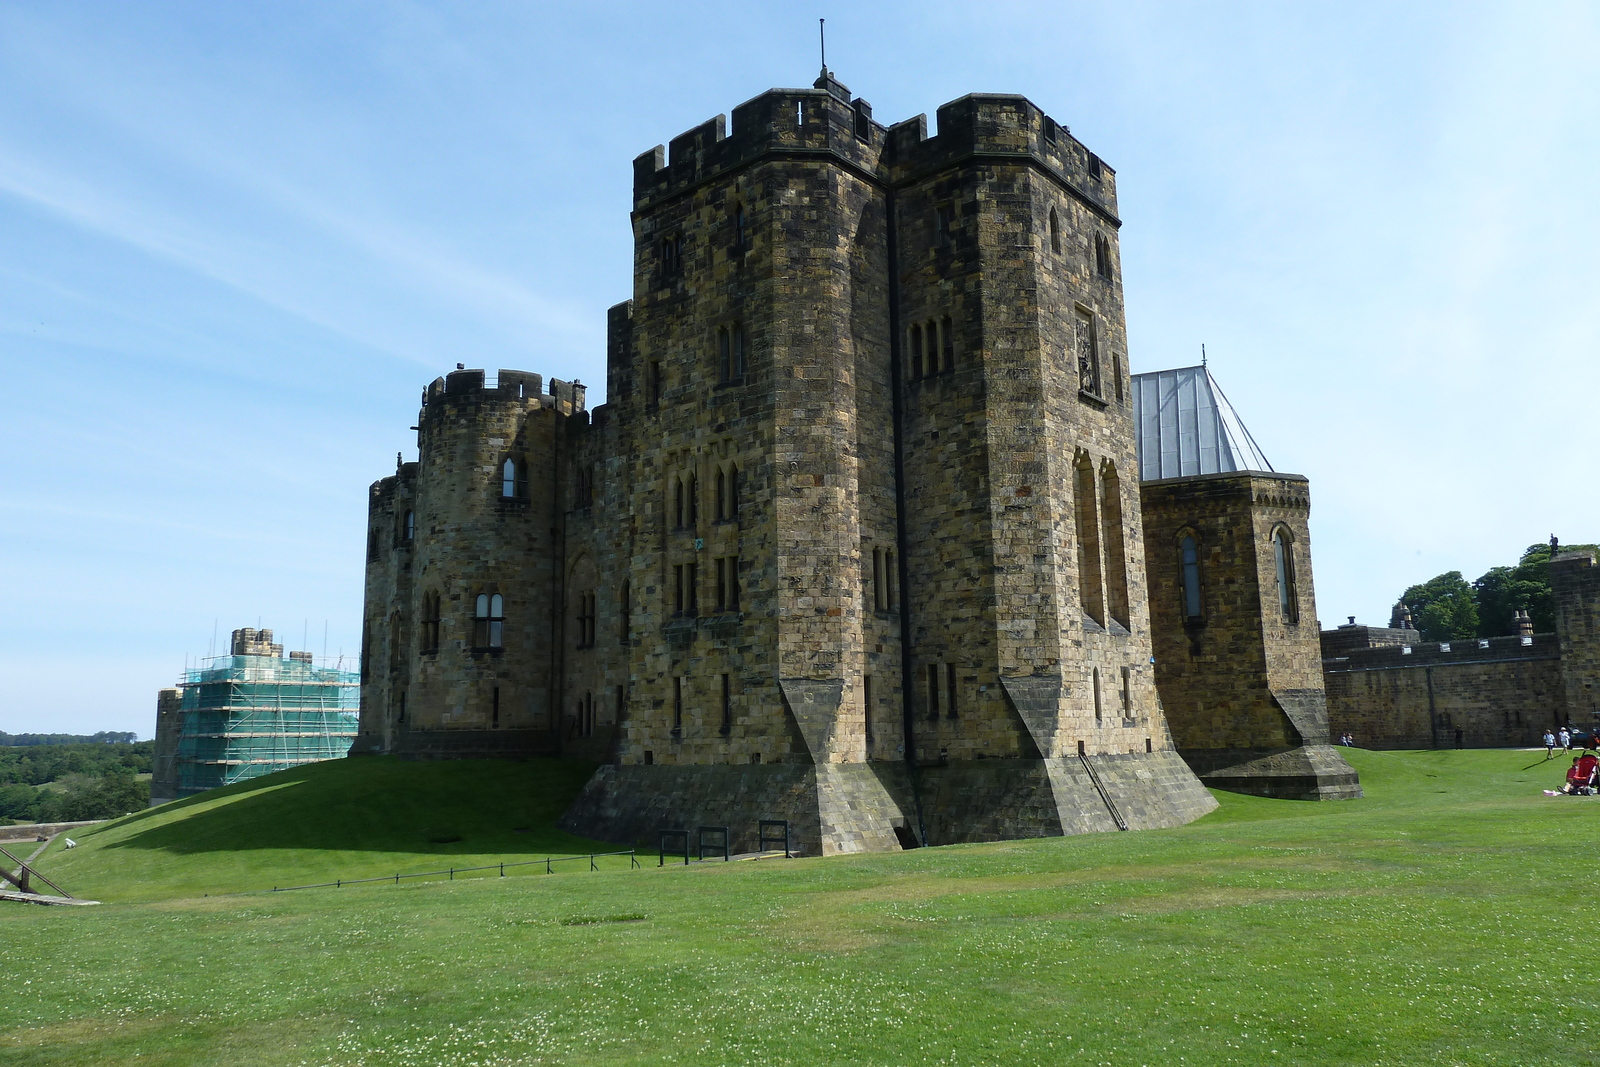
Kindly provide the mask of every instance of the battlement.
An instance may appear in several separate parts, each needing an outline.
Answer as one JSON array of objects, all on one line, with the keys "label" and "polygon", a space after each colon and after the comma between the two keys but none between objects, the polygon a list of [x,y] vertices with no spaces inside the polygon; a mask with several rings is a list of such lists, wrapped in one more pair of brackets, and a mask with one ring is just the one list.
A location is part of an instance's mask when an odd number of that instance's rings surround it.
[{"label": "battlement", "polygon": [[665,151],[659,144],[634,160],[634,210],[647,208],[715,176],[734,170],[765,155],[784,151],[829,154],[855,166],[873,171],[887,130],[871,119],[871,106],[864,100],[852,98],[847,89],[830,76],[811,89],[773,89],[733,108],[731,133],[722,114],[671,139]]},{"label": "battlement", "polygon": [[427,420],[431,412],[455,402],[486,403],[527,403],[531,401],[569,415],[584,412],[586,403],[586,387],[582,383],[548,379],[548,393],[540,392],[545,383],[541,375],[518,370],[500,370],[493,385],[488,384],[484,370],[462,368],[436,379],[425,389],[422,398],[422,417]]},{"label": "battlement", "polygon": [[1024,96],[1009,94],[970,94],[937,108],[938,133],[930,138],[925,114],[896,124],[889,130],[883,155],[889,179],[898,184],[976,154],[1029,155],[1093,203],[1115,216],[1115,171],[1070,134],[1069,128],[1049,116]]},{"label": "battlement", "polygon": [[725,115],[718,115],[635,158],[634,210],[646,209],[699,184],[771,154],[829,155],[886,183],[900,183],[973,156],[987,154],[1030,157],[1109,215],[1116,216],[1115,171],[1024,96],[999,94],[970,94],[937,108],[938,133],[930,138],[925,114],[888,127],[871,119],[871,106],[827,74],[811,89],[773,89],[733,108],[731,133]]}]

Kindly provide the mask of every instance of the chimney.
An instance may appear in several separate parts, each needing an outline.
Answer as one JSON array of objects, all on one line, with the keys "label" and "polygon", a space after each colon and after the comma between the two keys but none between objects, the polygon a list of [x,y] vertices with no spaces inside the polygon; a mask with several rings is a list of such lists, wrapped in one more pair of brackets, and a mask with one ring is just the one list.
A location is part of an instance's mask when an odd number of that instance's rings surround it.
[{"label": "chimney", "polygon": [[1409,607],[1403,602],[1397,602],[1392,611],[1390,624],[1390,628],[1410,630],[1414,628]]},{"label": "chimney", "polygon": [[1532,635],[1534,631],[1533,625],[1527,609],[1517,610],[1515,619],[1516,629],[1517,636],[1527,637]]}]

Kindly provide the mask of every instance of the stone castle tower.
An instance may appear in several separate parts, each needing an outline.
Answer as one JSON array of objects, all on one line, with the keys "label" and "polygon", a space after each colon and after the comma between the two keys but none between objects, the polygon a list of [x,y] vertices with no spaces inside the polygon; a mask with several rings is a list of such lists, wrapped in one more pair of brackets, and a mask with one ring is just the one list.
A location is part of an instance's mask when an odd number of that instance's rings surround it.
[{"label": "stone castle tower", "polygon": [[459,370],[428,387],[419,424],[419,460],[372,487],[360,751],[428,755],[557,755],[603,762],[564,824],[588,836],[633,841],[664,827],[731,826],[736,847],[753,846],[757,819],[790,819],[804,848],[825,853],[1183,823],[1216,806],[1176,751],[1157,700],[1119,265],[1115,172],[1024,97],[974,94],[940,108],[936,137],[921,117],[887,128],[826,71],[811,90],[772,90],[693,130],[635,160],[635,298],[611,310],[606,406],[587,414],[581,387],[506,371],[489,387],[480,371]]}]

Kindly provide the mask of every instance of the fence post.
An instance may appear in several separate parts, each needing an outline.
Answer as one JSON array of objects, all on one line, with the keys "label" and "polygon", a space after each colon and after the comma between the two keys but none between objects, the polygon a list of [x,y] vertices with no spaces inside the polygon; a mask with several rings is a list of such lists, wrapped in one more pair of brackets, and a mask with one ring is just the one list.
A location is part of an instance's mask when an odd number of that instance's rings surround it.
[{"label": "fence post", "polygon": [[449,873],[450,880],[454,881],[453,880],[454,873],[454,869],[452,866]]},{"label": "fence post", "polygon": [[503,861],[500,865],[500,876],[503,877],[505,876],[505,865]]}]

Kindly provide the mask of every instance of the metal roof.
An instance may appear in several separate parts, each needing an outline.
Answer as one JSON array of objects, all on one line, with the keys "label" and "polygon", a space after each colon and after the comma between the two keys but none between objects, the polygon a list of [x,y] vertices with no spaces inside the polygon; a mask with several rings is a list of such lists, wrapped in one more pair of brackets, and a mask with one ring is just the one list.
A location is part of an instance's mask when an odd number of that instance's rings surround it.
[{"label": "metal roof", "polygon": [[1204,365],[1131,375],[1140,477],[1142,481],[1244,471],[1274,471],[1207,369]]}]

